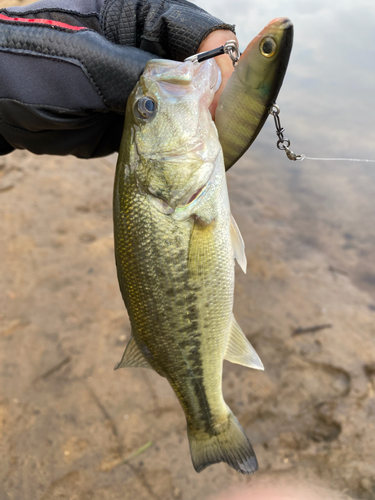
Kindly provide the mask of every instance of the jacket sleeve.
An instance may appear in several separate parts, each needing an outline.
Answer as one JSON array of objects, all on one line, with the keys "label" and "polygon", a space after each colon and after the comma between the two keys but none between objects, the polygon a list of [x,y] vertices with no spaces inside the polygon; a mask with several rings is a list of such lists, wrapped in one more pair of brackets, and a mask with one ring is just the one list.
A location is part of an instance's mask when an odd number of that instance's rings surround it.
[{"label": "jacket sleeve", "polygon": [[29,150],[37,154],[73,154],[82,158],[102,156],[118,151],[123,125],[123,115],[128,97],[149,59],[157,57],[181,60],[196,52],[202,40],[214,29],[233,29],[194,5],[182,0],[42,0],[31,5],[0,10],[0,154],[5,154],[16,148]]}]

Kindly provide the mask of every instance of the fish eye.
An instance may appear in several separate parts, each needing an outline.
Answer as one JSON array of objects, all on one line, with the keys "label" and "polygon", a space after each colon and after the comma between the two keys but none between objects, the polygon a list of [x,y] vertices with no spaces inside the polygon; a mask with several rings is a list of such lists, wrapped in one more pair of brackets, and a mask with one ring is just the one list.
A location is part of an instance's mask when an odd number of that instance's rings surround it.
[{"label": "fish eye", "polygon": [[156,107],[156,102],[152,97],[144,96],[139,99],[136,102],[134,107],[136,114],[139,118],[146,119],[152,118],[155,115],[157,106]]},{"label": "fish eye", "polygon": [[273,38],[268,36],[263,39],[260,44],[260,51],[262,55],[268,58],[273,56],[275,53],[277,48],[277,44]]}]

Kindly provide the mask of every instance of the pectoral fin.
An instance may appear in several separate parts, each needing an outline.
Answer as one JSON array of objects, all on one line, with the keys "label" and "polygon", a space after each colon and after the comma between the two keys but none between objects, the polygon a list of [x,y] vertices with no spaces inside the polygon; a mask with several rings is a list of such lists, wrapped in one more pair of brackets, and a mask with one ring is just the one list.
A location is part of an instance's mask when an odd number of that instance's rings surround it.
[{"label": "pectoral fin", "polygon": [[133,337],[132,336],[126,348],[122,358],[120,362],[115,366],[115,370],[120,368],[131,367],[135,367],[152,368],[138,347]]},{"label": "pectoral fin", "polygon": [[200,220],[195,220],[190,240],[189,247],[188,265],[189,271],[192,276],[198,276],[202,278],[210,274],[217,263],[214,257],[215,251],[214,233],[213,232],[214,222],[208,225],[204,225]]},{"label": "pectoral fin", "polygon": [[232,316],[232,323],[230,335],[224,358],[230,362],[246,366],[255,369],[264,370],[263,364],[258,355],[245,336],[233,315]]},{"label": "pectoral fin", "polygon": [[230,231],[233,251],[234,257],[237,261],[244,273],[246,274],[247,261],[245,252],[245,248],[244,241],[241,234],[237,224],[232,214],[231,213],[231,218]]}]

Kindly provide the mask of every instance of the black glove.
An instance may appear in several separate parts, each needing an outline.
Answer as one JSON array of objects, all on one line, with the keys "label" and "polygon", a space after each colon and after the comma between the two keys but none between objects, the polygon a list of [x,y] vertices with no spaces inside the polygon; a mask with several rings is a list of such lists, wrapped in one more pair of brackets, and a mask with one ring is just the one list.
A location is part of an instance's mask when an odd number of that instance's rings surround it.
[{"label": "black glove", "polygon": [[5,154],[15,149],[27,149],[35,154],[74,155],[81,158],[104,156],[118,151],[122,133],[125,107],[127,99],[149,59],[162,58],[181,60],[197,52],[200,43],[209,33],[217,29],[234,30],[233,26],[225,24],[189,2],[182,0],[42,0],[31,5],[0,10],[0,154]]}]

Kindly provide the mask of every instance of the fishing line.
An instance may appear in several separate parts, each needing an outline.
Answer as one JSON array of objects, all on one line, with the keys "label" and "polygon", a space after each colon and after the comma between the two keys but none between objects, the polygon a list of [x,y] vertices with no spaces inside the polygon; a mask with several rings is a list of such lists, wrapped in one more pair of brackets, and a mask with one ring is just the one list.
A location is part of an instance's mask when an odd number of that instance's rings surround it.
[{"label": "fishing line", "polygon": [[283,136],[283,132],[284,134],[285,129],[281,127],[280,116],[279,118],[280,110],[279,106],[274,103],[269,109],[269,114],[273,116],[275,121],[276,133],[278,137],[278,140],[276,144],[278,149],[284,151],[289,159],[293,161],[313,160],[320,161],[345,161],[375,163],[375,160],[369,159],[341,158],[319,158],[309,157],[303,154],[297,154],[293,152],[290,148],[291,141]]},{"label": "fishing line", "polygon": [[343,161],[362,162],[371,162],[375,163],[375,160],[367,159],[363,159],[343,158],[318,158],[308,157],[302,154],[300,159],[300,161],[302,161],[306,159],[309,160],[329,161]]}]

